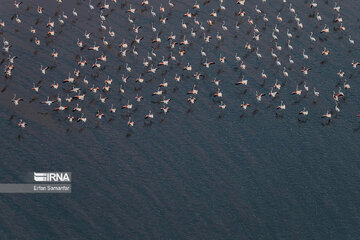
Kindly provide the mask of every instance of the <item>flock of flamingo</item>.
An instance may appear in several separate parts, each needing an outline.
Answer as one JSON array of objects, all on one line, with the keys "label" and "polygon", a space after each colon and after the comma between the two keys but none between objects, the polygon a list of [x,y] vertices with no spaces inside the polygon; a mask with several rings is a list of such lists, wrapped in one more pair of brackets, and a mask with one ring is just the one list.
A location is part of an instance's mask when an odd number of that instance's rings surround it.
[{"label": "flock of flamingo", "polygon": [[[309,44],[316,44],[320,37],[331,35],[333,31],[343,31],[345,44],[350,46],[356,43],[347,32],[341,13],[341,6],[336,1],[334,7],[328,6],[334,14],[333,22],[324,22],[317,1],[313,0],[307,4],[313,23],[320,26],[318,33],[301,31],[304,26],[300,17],[301,12],[294,8],[290,0],[279,0],[281,7],[275,19],[267,15],[267,0],[259,0],[259,4],[254,8],[248,8],[246,0],[218,0],[217,9],[209,8],[210,0],[201,2],[191,0],[183,13],[176,29],[166,26],[169,20],[180,1],[171,0],[161,4],[157,10],[151,4],[152,0],[134,1],[119,3],[115,0],[109,1],[86,2],[88,12],[82,16],[75,8],[67,14],[61,10],[62,0],[56,0],[57,8],[56,17],[48,17],[47,10],[40,6],[35,9],[39,19],[46,18],[46,24],[40,25],[38,20],[28,29],[33,36],[32,41],[35,48],[43,45],[48,39],[52,39],[51,44],[45,48],[55,64],[62,59],[61,49],[56,48],[56,39],[59,29],[68,24],[76,24],[76,20],[92,16],[98,20],[100,38],[88,29],[83,29],[83,35],[71,40],[80,50],[73,63],[74,70],[50,81],[45,79],[49,71],[53,71],[53,67],[39,62],[38,76],[40,80],[32,85],[33,99],[29,99],[32,104],[39,104],[49,110],[58,112],[69,122],[76,122],[86,123],[88,118],[83,111],[87,107],[84,100],[90,97],[101,106],[94,114],[100,121],[109,115],[113,118],[120,111],[129,127],[135,127],[135,120],[148,122],[160,115],[166,116],[171,108],[171,96],[168,87],[190,78],[194,82],[191,89],[184,90],[183,104],[196,105],[201,90],[198,83],[207,81],[213,90],[211,100],[218,107],[220,112],[228,110],[223,97],[222,81],[232,82],[235,92],[239,89],[245,92],[251,80],[246,79],[247,58],[252,55],[261,63],[264,54],[273,56],[274,68],[280,69],[276,78],[270,79],[263,68],[259,70],[259,80],[263,82],[246,101],[240,100],[238,107],[245,111],[267,98],[279,103],[273,107],[277,115],[286,110],[287,106],[284,99],[279,99],[279,94],[292,74],[301,75],[305,80],[295,86],[289,95],[301,96],[311,93],[315,103],[320,94],[316,87],[316,83],[306,77],[312,74],[311,60],[305,49],[297,49],[302,52],[303,62],[295,64],[291,54],[297,47],[292,44],[294,37],[292,31],[297,28],[302,35],[308,35]],[[345,76],[352,73],[339,70],[336,77],[342,82],[332,93],[333,103],[323,114],[315,117],[330,119],[340,110],[339,105],[351,87]],[[12,55],[12,45],[3,33],[3,54],[7,56],[4,69],[4,74],[7,81],[16,78],[17,62],[21,57]],[[244,46],[238,38],[239,52],[223,53],[220,44],[225,37],[236,35],[242,25],[246,25],[250,32],[238,34],[248,37]],[[125,36],[119,36],[112,28],[107,18],[117,7],[126,18],[126,22],[116,23],[124,28],[129,28],[129,33]],[[207,73],[214,68],[223,69],[226,64],[237,65],[237,72],[241,72],[240,79],[222,79]],[[13,5],[17,13],[10,19],[0,19],[0,31],[4,32],[9,25],[24,24],[21,19],[25,3],[15,1]],[[145,98],[160,105],[157,110],[145,109],[143,115],[145,119],[134,119],[133,114],[134,110]],[[110,77],[105,67],[109,61],[110,46],[118,52],[116,61],[121,63],[118,69],[118,75]],[[142,95],[141,90],[151,81],[158,82],[151,95]],[[182,60],[189,52],[201,58],[201,66],[193,66],[192,58],[187,58],[185,64]],[[118,105],[108,103],[110,99],[129,93],[123,102]],[[314,54],[327,58],[332,56],[332,50],[326,47]],[[264,35],[271,35],[272,41],[264,44],[268,47],[260,49],[259,44]],[[307,107],[302,106],[298,113],[305,119],[311,115]],[[227,25],[222,16],[230,16],[236,19],[236,26]],[[11,101],[16,108],[24,99],[15,94]],[[139,25],[138,21],[145,15],[152,19],[151,23]],[[290,14],[296,23],[282,21],[282,14]],[[205,52],[209,44],[217,45],[216,52]],[[354,72],[360,63],[355,60],[346,64],[351,65]],[[29,124],[20,118],[17,125],[23,129]],[[47,29],[46,37],[38,35],[39,29]],[[41,93],[45,87],[54,95],[48,96]],[[206,13],[207,19],[199,19],[199,12]],[[270,88],[264,88],[265,81],[274,83]],[[134,64],[126,60],[130,57],[138,59]],[[147,40],[151,41],[151,48],[142,43]],[[291,69],[298,64],[301,66],[301,71]],[[286,46],[279,45],[279,39],[285,40]],[[287,51],[287,58],[280,57],[280,53]],[[119,83],[120,88],[112,90],[115,82]],[[133,85],[136,91],[130,91],[129,82]],[[138,65],[144,70],[135,73],[134,69],[140,69]],[[183,32],[181,36],[175,34],[176,30]],[[87,78],[86,74],[92,74],[91,80]],[[142,33],[148,28],[147,34]],[[213,59],[214,54],[219,57]],[[266,32],[267,27],[272,29]]]}]

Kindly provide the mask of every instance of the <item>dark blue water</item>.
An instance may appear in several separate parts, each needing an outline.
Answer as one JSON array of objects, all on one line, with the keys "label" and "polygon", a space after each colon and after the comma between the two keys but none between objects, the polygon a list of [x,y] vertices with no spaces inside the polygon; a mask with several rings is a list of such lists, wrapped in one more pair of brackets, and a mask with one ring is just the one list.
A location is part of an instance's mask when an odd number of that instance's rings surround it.
[{"label": "dark blue water", "polygon": [[[4,194],[0,196],[0,239],[356,239],[360,238],[359,143],[360,122],[354,116],[360,112],[358,97],[360,90],[358,69],[352,68],[351,61],[358,61],[360,39],[357,1],[341,1],[341,14],[346,31],[333,31],[340,24],[332,22],[338,14],[333,10],[334,1],[318,1],[318,7],[314,10],[309,7],[310,2],[291,1],[305,28],[297,29],[293,14],[289,13],[289,2],[283,5],[281,1],[248,1],[245,6],[246,17],[233,16],[242,8],[233,1],[224,1],[225,10],[218,13],[215,25],[209,28],[206,23],[212,10],[219,8],[219,2],[212,0],[205,6],[202,1],[196,17],[206,27],[206,35],[212,35],[210,43],[203,42],[203,33],[193,20],[182,16],[189,8],[192,13],[193,1],[173,1],[176,5],[172,10],[166,1],[149,1],[158,15],[152,18],[149,7],[141,7],[141,1],[131,2],[138,11],[130,17],[141,27],[139,35],[145,37],[140,45],[134,44],[139,53],[137,57],[128,51],[126,58],[118,56],[120,43],[125,39],[129,45],[136,36],[128,19],[129,2],[119,0],[103,13],[109,14],[104,24],[117,33],[113,40],[106,31],[100,31],[98,0],[91,3],[97,8],[89,13],[88,2],[63,0],[63,3],[36,1],[25,2],[16,10],[11,1],[4,1],[0,11],[0,18],[7,23],[0,35],[11,42],[10,55],[17,56],[12,78],[1,80],[0,107],[0,183],[21,182],[25,173],[36,171],[71,171],[73,177],[72,194]],[[54,103],[51,107],[40,104],[49,95],[53,100],[59,94],[63,99],[63,104],[72,108],[80,104],[87,119],[86,124],[66,122],[65,118],[71,111],[64,113],[52,112],[59,103]],[[64,103],[71,85],[61,83],[75,68],[80,69],[82,76],[74,82],[87,94],[84,102]],[[147,73],[141,62],[157,46],[155,64],[172,51],[177,61],[169,60],[169,67],[159,67],[155,75]],[[79,49],[76,44],[78,37],[89,47],[96,41],[108,58],[102,70],[90,69],[92,65],[101,54]],[[169,114],[160,114],[159,98],[150,96],[165,78],[169,83],[165,96],[171,98]],[[283,19],[279,24],[278,43],[284,49],[276,52],[282,65],[278,67],[270,53],[275,46],[271,34],[279,10]],[[179,45],[169,51],[167,38],[172,30],[180,43],[183,34],[192,44],[181,48],[187,50],[183,58],[178,55]],[[106,104],[98,102],[99,94],[89,92],[92,85],[102,88],[108,75],[114,80],[111,87]],[[265,95],[260,103],[256,102],[255,91],[268,93],[277,79],[283,86],[274,100]],[[219,109],[217,100],[212,95],[217,89],[211,82],[215,77],[222,80],[220,84],[226,109]],[[339,101],[340,112],[334,111],[335,103],[331,94],[341,86],[346,96]],[[258,43],[252,39],[252,29],[247,22],[248,15],[252,18],[262,34]],[[190,106],[185,99],[195,83],[199,91],[196,104]],[[55,21],[56,37],[46,38],[48,17]],[[217,62],[209,70],[200,65],[206,60],[199,53],[202,45],[206,51],[208,60]],[[37,46],[31,40],[30,26],[36,27],[41,46]],[[150,43],[156,34],[151,31],[152,21],[160,34],[162,44]],[[262,59],[243,47],[248,42],[259,49]],[[236,51],[248,67],[242,71],[234,58]],[[15,93],[26,100],[15,107],[10,101]],[[64,12],[69,17],[61,27],[55,14]],[[150,109],[156,114],[152,123],[142,120]],[[248,87],[234,85],[243,75],[249,80]],[[255,5],[264,12],[270,21],[265,25],[262,15],[255,14]],[[134,111],[126,111],[119,108],[130,100],[134,105]],[[287,28],[293,35],[291,52],[287,47]],[[89,63],[85,68],[76,67],[80,55]],[[40,81],[41,89],[37,94],[31,90],[33,82]],[[20,118],[26,121],[29,126],[22,130],[16,125]],[[320,117],[329,110],[334,114],[330,122]],[[291,96],[297,85],[303,90],[302,96]],[[146,81],[142,85],[134,82],[141,72]],[[94,116],[99,109],[105,113],[105,119],[99,120]],[[325,23],[330,27],[330,34],[319,34]],[[304,106],[309,110],[309,117],[298,117]],[[59,58],[54,62],[51,56],[53,47],[59,52]],[[323,19],[320,23],[309,15],[319,12]],[[41,65],[52,67],[43,76],[39,70]],[[112,44],[110,49],[102,45],[102,35]],[[17,12],[23,23],[19,24],[10,18]],[[190,72],[181,70],[189,61],[194,69]],[[306,77],[300,72],[303,66],[312,68]],[[135,122],[133,129],[127,126],[129,113]],[[282,112],[276,109],[283,99],[287,109]],[[200,80],[195,80],[193,75],[197,71],[206,76]],[[158,21],[161,15],[169,17],[165,26]],[[49,88],[53,81],[60,82],[59,90]],[[135,103],[135,94],[144,96],[144,102]],[[252,104],[246,112],[239,106],[244,102]],[[112,103],[119,109],[113,116],[109,112]],[[221,65],[218,59],[221,54],[227,57],[227,62]],[[348,90],[343,89],[344,77],[352,87]],[[43,15],[36,14],[38,4],[44,7]],[[189,25],[187,30],[181,29],[181,18]],[[330,56],[320,55],[324,47],[330,50]],[[341,80],[336,74],[341,68],[346,74]],[[290,76],[285,80],[282,72],[284,65]],[[121,81],[122,73],[130,77],[126,84]],[[73,7],[79,13],[78,19],[71,16]],[[356,44],[352,46],[347,39],[350,33]],[[90,40],[84,38],[85,30],[92,33]],[[196,39],[190,36],[191,27],[197,32]],[[312,91],[314,87],[321,93],[316,99]],[[304,94],[303,81],[309,86],[309,92]],[[174,77],[176,73],[182,76],[180,82],[175,82]],[[223,40],[219,42],[216,38],[217,31],[222,34]],[[314,32],[315,44],[309,40],[310,32]],[[129,74],[125,69],[126,62],[133,68]],[[221,27],[223,20],[229,30],[225,33]],[[303,48],[310,57],[306,61],[302,55]],[[90,81],[87,86],[81,82],[84,76]],[[165,13],[158,12],[161,3],[166,9]],[[262,69],[267,75],[265,82],[261,78]],[[123,95],[118,92],[121,85],[126,89]],[[241,22],[239,30],[234,29],[237,21]],[[296,62],[290,65],[288,55]]]}]

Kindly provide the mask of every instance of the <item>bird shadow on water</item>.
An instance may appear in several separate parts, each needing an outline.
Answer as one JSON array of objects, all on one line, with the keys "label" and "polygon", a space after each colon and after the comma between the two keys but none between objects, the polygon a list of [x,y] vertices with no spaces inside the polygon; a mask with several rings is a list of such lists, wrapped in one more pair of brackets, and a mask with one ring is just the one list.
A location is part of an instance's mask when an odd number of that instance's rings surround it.
[{"label": "bird shadow on water", "polygon": [[298,118],[298,122],[299,124],[303,124],[307,122],[308,119],[306,118]]},{"label": "bird shadow on water", "polygon": [[330,118],[329,120],[326,121],[321,123],[321,124],[323,127],[330,126],[331,122]]},{"label": "bird shadow on water", "polygon": [[81,127],[78,131],[80,133],[82,133],[86,127],[84,125],[82,126]]},{"label": "bird shadow on water", "polygon": [[1,93],[5,92],[6,91],[8,86],[4,86],[1,91]]},{"label": "bird shadow on water", "polygon": [[277,113],[276,111],[275,116],[277,119],[281,119],[285,116],[281,113]]},{"label": "bird shadow on water", "polygon": [[151,127],[153,123],[151,122],[153,121],[144,121],[144,126],[149,128],[150,127]]},{"label": "bird shadow on water", "polygon": [[22,133],[18,135],[18,139],[20,142],[23,137],[23,134]]}]

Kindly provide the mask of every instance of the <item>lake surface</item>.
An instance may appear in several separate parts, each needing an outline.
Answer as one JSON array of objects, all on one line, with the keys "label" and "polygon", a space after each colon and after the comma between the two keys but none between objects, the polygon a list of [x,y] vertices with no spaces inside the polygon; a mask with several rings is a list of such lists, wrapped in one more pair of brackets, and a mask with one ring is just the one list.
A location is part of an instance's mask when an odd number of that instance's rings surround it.
[{"label": "lake surface", "polygon": [[[12,78],[1,80],[0,107],[0,183],[22,182],[24,173],[36,171],[72,171],[72,194],[0,194],[0,239],[359,239],[360,235],[360,170],[360,123],[356,116],[360,111],[359,99],[360,93],[359,70],[352,67],[351,62],[359,60],[360,25],[358,14],[360,7],[358,1],[340,1],[340,11],[346,31],[334,31],[336,13],[333,9],[334,1],[318,1],[318,7],[314,10],[309,7],[310,1],[296,1],[248,1],[244,7],[237,5],[235,1],[224,1],[225,10],[218,13],[215,25],[209,28],[206,22],[213,9],[219,9],[219,2],[212,0],[204,6],[201,0],[197,18],[213,37],[207,45],[203,39],[203,33],[193,20],[183,16],[189,8],[193,14],[193,1],[174,1],[175,7],[171,9],[166,1],[149,1],[158,16],[151,17],[150,6],[142,7],[140,1],[131,3],[138,11],[131,16],[137,26],[141,25],[139,36],[145,36],[141,44],[134,44],[139,55],[135,56],[129,51],[125,59],[118,55],[123,38],[129,45],[136,36],[128,19],[129,1],[118,0],[117,4],[110,2],[109,14],[104,24],[117,33],[113,40],[106,31],[100,31],[98,0],[91,3],[97,8],[89,13],[88,2],[63,0],[61,6],[54,1],[26,1],[16,10],[12,1],[5,1],[0,9],[0,18],[7,23],[0,35],[11,43],[10,54],[17,57]],[[70,112],[59,113],[52,111],[59,104],[54,102],[51,107],[41,104],[49,95],[54,100],[58,94],[65,100],[71,85],[61,83],[76,68],[81,70],[81,76],[75,83],[87,92],[85,101],[67,104],[72,108],[80,103],[87,120],[85,124],[64,120]],[[169,67],[160,67],[155,74],[147,73],[142,63],[152,48],[158,47],[154,63],[158,63],[172,51],[177,61],[169,60]],[[161,104],[156,96],[150,96],[165,79],[170,83],[165,95],[171,98],[169,114],[160,113]],[[279,10],[284,21],[278,24],[278,44],[282,46],[283,51],[275,51],[283,65],[278,67],[270,53],[275,44],[271,35]],[[92,94],[89,89],[93,84],[102,88],[108,75],[114,80],[111,87],[106,104],[98,102],[99,94]],[[167,38],[173,31],[179,43],[185,33],[191,45],[179,48],[187,50],[183,58],[178,55],[179,46],[172,50],[168,48]],[[256,101],[255,92],[268,94],[276,79],[283,85],[275,100],[265,95],[260,103]],[[222,80],[220,84],[226,109],[218,109],[219,102],[211,95],[218,90],[211,82],[215,77]],[[108,58],[103,70],[90,69],[103,50]],[[262,34],[259,42],[253,41],[253,28],[246,22],[250,15]],[[334,111],[333,91],[337,92],[340,86],[345,95],[339,102],[340,112]],[[55,21],[56,37],[46,38],[48,17]],[[186,100],[195,83],[199,91],[196,103],[191,106]],[[208,69],[201,66],[205,59],[199,54],[202,46],[206,52],[208,60],[217,62]],[[304,27],[298,30],[293,14],[288,11],[291,2]],[[152,21],[162,39],[162,44],[150,43],[156,35],[151,29]],[[36,46],[30,32],[30,26],[36,27],[41,46]],[[68,14],[65,25],[60,26],[55,12]],[[246,64],[246,70],[241,70],[234,57],[236,51]],[[287,46],[287,28],[293,35],[291,43],[295,50],[290,51]],[[135,110],[129,111],[120,109],[129,99],[134,105]],[[11,100],[14,94],[25,99],[16,108]],[[265,26],[263,14],[259,15],[254,11],[256,4],[270,20]],[[96,41],[101,47],[100,52],[95,53],[87,50]],[[247,86],[235,86],[243,74],[249,81]],[[84,70],[76,65],[82,55],[88,62]],[[150,109],[156,116],[152,122],[143,119]],[[75,43],[79,37],[88,45],[83,51]],[[105,112],[105,119],[99,120],[94,116],[99,108]],[[30,88],[42,78],[41,87],[37,94]],[[334,115],[330,122],[320,117],[330,110]],[[319,34],[325,22],[330,28],[330,34]],[[29,125],[24,130],[16,126],[20,118]],[[106,49],[101,43],[103,34],[112,46]],[[134,82],[141,72],[146,81],[141,85]],[[55,47],[60,57],[54,62],[50,54]],[[320,23],[310,15],[319,11],[323,19]],[[246,17],[234,16],[242,7],[247,11]],[[303,90],[302,96],[291,95],[297,86]],[[304,118],[298,114],[305,106],[310,115]],[[276,109],[283,99],[287,109],[281,112]],[[39,70],[41,65],[51,67],[44,76]],[[312,68],[306,77],[300,70],[303,66]],[[127,126],[128,113],[136,125],[131,128]],[[161,15],[169,17],[165,26],[158,21]],[[53,81],[60,82],[59,90],[49,88]],[[21,21],[20,25],[10,18],[17,12]],[[193,67],[192,72],[182,71],[189,61]],[[115,115],[108,112],[112,103],[118,108]],[[205,77],[195,81],[194,72],[201,72]],[[144,96],[144,101],[137,103],[134,98],[136,94]],[[352,87],[345,91],[343,87],[344,77]],[[335,74],[341,69],[346,73],[342,80]],[[181,18],[189,25],[187,30],[181,29]],[[324,47],[330,50],[330,56],[320,55]],[[220,53],[228,59],[224,65],[219,62]],[[290,74],[286,80],[282,73],[284,65]],[[244,102],[252,105],[245,111],[239,106]],[[36,11],[38,4],[45,8],[41,16]],[[122,73],[130,77],[126,84],[121,81]],[[249,41],[254,51],[245,50],[244,45]],[[191,27],[198,33],[195,39],[190,36]],[[223,39],[220,43],[216,38],[216,32],[222,33]],[[132,67],[131,73],[125,73],[126,62]],[[182,76],[180,83],[173,80],[176,73]],[[304,48],[309,56],[309,60],[304,60],[302,53]],[[163,15],[159,11],[160,3],[167,9]],[[320,92],[320,97],[314,98],[313,87]],[[310,32],[314,32],[315,44],[309,40]],[[309,92],[304,94],[303,82],[309,86]],[[92,33],[88,41],[84,36],[85,30]],[[81,81],[85,75],[90,83],[86,86]],[[74,7],[78,13],[78,19],[71,16]],[[229,30],[224,32],[221,26],[224,20]],[[348,40],[349,33],[356,43],[352,46]],[[256,46],[262,55],[261,59],[256,58]],[[291,65],[287,59],[290,53],[295,63]],[[265,82],[261,78],[262,69],[267,75]],[[126,90],[124,94],[118,93],[121,86]],[[234,29],[237,21],[241,23],[238,30]]]}]

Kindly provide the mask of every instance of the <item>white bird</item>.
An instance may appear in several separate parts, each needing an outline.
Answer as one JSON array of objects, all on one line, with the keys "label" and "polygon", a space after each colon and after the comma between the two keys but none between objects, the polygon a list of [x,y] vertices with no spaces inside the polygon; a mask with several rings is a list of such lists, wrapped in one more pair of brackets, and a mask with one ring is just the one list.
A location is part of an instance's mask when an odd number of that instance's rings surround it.
[{"label": "white bird", "polygon": [[338,107],[338,103],[336,101],[335,110],[338,112],[340,112],[340,108]]},{"label": "white bird", "polygon": [[225,21],[223,21],[222,28],[225,32],[226,31],[229,29],[225,26]]},{"label": "white bird", "polygon": [[335,5],[333,9],[338,12],[340,11],[340,6],[337,5],[337,2],[335,2]]},{"label": "white bird", "polygon": [[291,44],[290,45],[290,40],[288,40],[288,48],[291,50],[293,50],[293,48]]},{"label": "white bird", "polygon": [[352,38],[351,40],[351,35],[349,35],[349,40],[350,44],[354,44],[354,40]]},{"label": "white bird", "polygon": [[314,87],[313,91],[315,96],[318,97],[319,96],[319,92],[315,90],[317,89]]},{"label": "white bird", "polygon": [[346,79],[345,78],[344,85],[344,89],[350,89],[350,85],[348,84]]},{"label": "white bird", "polygon": [[319,22],[320,20],[321,22],[322,18],[319,13],[320,12],[317,12],[316,17]]},{"label": "white bird", "polygon": [[292,35],[289,31],[289,29],[287,29],[287,34],[288,38],[292,38]]},{"label": "white bird", "polygon": [[303,56],[305,60],[306,58],[306,61],[309,57],[309,56],[305,54],[305,49],[303,49]]},{"label": "white bird", "polygon": [[278,107],[277,105],[277,109],[284,110],[286,109],[286,106],[283,102],[282,100],[281,103]]},{"label": "white bird", "polygon": [[294,61],[292,59],[290,54],[289,56],[289,60],[290,64],[294,64]]},{"label": "white bird", "polygon": [[258,47],[256,50],[256,54],[258,58],[262,58],[262,55],[257,51],[259,51]]},{"label": "white bird", "polygon": [[90,10],[94,10],[94,6],[91,4],[91,0],[89,0],[89,6]]},{"label": "white bird", "polygon": [[201,55],[204,57],[206,57],[206,53],[203,51],[203,47],[201,47]]},{"label": "white bird", "polygon": [[304,88],[307,92],[309,89],[309,88],[306,84],[306,82],[304,82]]},{"label": "white bird", "polygon": [[78,15],[75,9],[75,7],[72,12],[75,17],[79,16]]},{"label": "white bird", "polygon": [[305,106],[302,111],[299,112],[300,116],[301,115],[307,116],[309,112],[307,111],[309,110],[306,110]]},{"label": "white bird", "polygon": [[278,51],[281,51],[282,49],[283,48],[279,45],[278,44],[276,41],[275,46]]},{"label": "white bird", "polygon": [[288,72],[287,72],[285,67],[284,66],[283,73],[284,77],[288,77],[289,76]]},{"label": "white bird", "polygon": [[313,32],[311,32],[310,35],[310,40],[314,42],[317,40],[313,37]]}]

